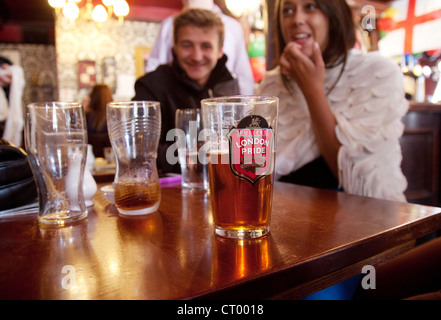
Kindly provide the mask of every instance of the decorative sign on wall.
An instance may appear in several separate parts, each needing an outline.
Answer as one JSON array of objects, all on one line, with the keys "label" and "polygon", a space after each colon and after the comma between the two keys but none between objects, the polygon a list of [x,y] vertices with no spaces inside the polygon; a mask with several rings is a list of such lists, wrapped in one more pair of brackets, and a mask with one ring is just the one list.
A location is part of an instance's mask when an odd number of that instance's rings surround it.
[{"label": "decorative sign on wall", "polygon": [[95,61],[79,61],[78,64],[78,72],[79,88],[87,88],[85,89],[92,88],[96,83],[96,66]]},{"label": "decorative sign on wall", "polygon": [[116,91],[117,80],[116,77],[116,63],[114,58],[112,57],[105,57],[103,60],[102,65],[103,65],[102,69],[103,77],[103,83],[109,86],[109,87],[114,94]]},{"label": "decorative sign on wall", "polygon": [[[106,23],[99,26],[95,23],[79,19],[75,21],[75,28],[63,29],[62,19],[56,18],[55,28],[56,40],[56,54],[63,59],[57,59],[57,81],[60,100],[69,101],[80,101],[90,92],[90,88],[79,88],[79,61],[88,60],[96,63],[96,82],[114,83],[112,72],[114,66],[115,70],[116,84],[114,99],[120,101],[130,101],[134,95],[134,86],[136,74],[135,61],[135,46],[152,47],[154,44],[161,25],[157,22],[133,21],[126,20],[123,25],[116,25],[112,23]],[[91,74],[85,72],[82,83],[88,86],[94,81],[90,80]],[[112,57],[115,63],[113,67],[113,61],[106,59]]]},{"label": "decorative sign on wall", "polygon": [[151,47],[145,46],[136,46],[135,49],[135,54],[136,74],[136,78],[138,78],[142,76],[146,73],[146,68],[150,53],[151,49]]}]

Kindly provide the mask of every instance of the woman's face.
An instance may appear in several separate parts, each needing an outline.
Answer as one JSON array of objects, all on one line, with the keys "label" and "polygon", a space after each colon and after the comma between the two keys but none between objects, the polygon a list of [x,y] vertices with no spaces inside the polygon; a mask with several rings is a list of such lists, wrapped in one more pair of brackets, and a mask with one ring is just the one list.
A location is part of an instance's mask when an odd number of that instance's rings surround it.
[{"label": "woman's face", "polygon": [[319,9],[315,0],[281,0],[280,24],[285,43],[294,42],[301,45],[303,53],[309,57],[312,57],[314,41],[318,43],[322,52],[325,50],[328,44],[329,32],[329,20],[325,14]]}]

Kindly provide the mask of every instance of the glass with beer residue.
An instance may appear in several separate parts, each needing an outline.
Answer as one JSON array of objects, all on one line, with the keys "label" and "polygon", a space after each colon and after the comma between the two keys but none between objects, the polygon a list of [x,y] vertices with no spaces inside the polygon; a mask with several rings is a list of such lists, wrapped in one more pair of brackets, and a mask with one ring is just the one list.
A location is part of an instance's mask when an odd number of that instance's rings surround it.
[{"label": "glass with beer residue", "polygon": [[142,215],[154,212],[158,209],[161,196],[159,180],[156,163],[158,145],[160,136],[161,116],[159,101],[133,101],[129,102],[112,102],[107,105],[107,119],[109,136],[116,158],[116,172],[114,182],[114,194],[115,204],[120,214],[125,215]]}]

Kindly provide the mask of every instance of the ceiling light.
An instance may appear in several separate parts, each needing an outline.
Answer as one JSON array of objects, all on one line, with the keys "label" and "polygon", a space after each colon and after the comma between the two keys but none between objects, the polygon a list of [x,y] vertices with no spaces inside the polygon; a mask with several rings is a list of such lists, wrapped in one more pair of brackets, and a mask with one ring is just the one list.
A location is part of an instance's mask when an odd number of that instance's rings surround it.
[{"label": "ceiling light", "polygon": [[64,7],[66,3],[66,0],[48,0],[49,5],[54,8],[60,9]]},{"label": "ceiling light", "polygon": [[129,11],[129,7],[127,2],[124,0],[117,0],[119,1],[114,1],[114,8],[113,8],[115,15],[119,17],[128,15]]},{"label": "ceiling light", "polygon": [[103,5],[98,4],[93,10],[92,13],[92,19],[97,22],[103,22],[107,20],[107,12]]},{"label": "ceiling light", "polygon": [[74,20],[79,17],[79,9],[75,2],[67,2],[62,11],[65,17],[69,19]]},{"label": "ceiling light", "polygon": [[88,0],[79,8],[76,3],[79,3],[83,0],[48,0],[49,5],[54,8],[58,17],[64,16],[70,20],[74,20],[79,17],[86,20],[90,20],[91,19],[97,22],[103,22],[109,19],[113,16],[118,18],[119,22],[122,22],[124,17],[128,15],[129,11],[129,6],[126,0],[102,0],[102,4],[94,6],[92,0]]}]

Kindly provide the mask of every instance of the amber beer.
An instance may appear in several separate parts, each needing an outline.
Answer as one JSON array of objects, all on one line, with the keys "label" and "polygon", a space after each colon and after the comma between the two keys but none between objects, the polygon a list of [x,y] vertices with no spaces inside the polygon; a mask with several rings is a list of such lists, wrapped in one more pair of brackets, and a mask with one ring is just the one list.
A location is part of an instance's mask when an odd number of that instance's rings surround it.
[{"label": "amber beer", "polygon": [[161,115],[159,102],[153,101],[132,101],[128,102],[112,102],[107,105],[107,118],[109,137],[115,154],[116,170],[114,181],[115,197],[115,204],[119,213],[126,216],[137,215],[144,215],[156,212],[159,206],[161,194],[156,162],[160,133]]},{"label": "amber beer", "polygon": [[274,177],[273,173],[266,175],[258,180],[254,184],[233,174],[229,163],[221,163],[226,158],[219,155],[208,155],[209,159],[213,156],[218,158],[214,161],[210,161],[208,165],[212,210],[217,233],[229,237],[234,237],[241,238],[241,234],[246,234],[252,230],[251,238],[262,236],[269,232],[270,215],[272,202],[273,182]]},{"label": "amber beer", "polygon": [[208,161],[211,206],[215,227],[215,233],[222,237],[240,239],[250,239],[259,238],[269,233],[274,177],[277,126],[278,114],[278,98],[265,96],[233,96],[207,99],[202,100],[201,104],[206,153]]},{"label": "amber beer", "polygon": [[144,183],[129,182],[125,181],[126,182],[119,182],[115,184],[115,203],[118,208],[122,210],[132,211],[137,210],[153,207],[159,202],[160,198],[160,186],[158,182]]}]

